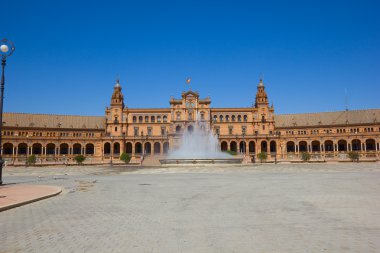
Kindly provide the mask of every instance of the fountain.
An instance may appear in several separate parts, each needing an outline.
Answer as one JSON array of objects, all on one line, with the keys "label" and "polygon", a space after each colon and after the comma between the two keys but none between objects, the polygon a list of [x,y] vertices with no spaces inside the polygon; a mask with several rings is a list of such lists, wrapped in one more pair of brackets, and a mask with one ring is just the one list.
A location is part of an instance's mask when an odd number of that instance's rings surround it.
[{"label": "fountain", "polygon": [[195,122],[187,127],[181,137],[181,142],[179,147],[169,152],[168,157],[160,160],[160,164],[221,164],[242,163],[242,158],[235,158],[227,153],[220,151],[218,139],[216,135],[212,131],[207,123],[207,122],[201,120],[199,114],[197,114]]}]

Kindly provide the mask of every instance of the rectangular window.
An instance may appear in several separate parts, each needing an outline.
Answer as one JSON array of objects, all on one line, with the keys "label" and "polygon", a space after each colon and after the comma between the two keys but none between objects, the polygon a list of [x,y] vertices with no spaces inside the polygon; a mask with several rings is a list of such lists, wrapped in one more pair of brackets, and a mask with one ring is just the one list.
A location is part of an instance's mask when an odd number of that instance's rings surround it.
[{"label": "rectangular window", "polygon": [[161,121],[161,116],[157,116],[157,122],[160,123]]},{"label": "rectangular window", "polygon": [[161,127],[161,134],[162,136],[166,135],[166,131],[165,127]]},{"label": "rectangular window", "polygon": [[149,127],[148,126],[147,131],[148,136],[151,136],[152,134],[152,129],[153,128]]},{"label": "rectangular window", "polygon": [[232,135],[233,133],[233,126],[229,126],[229,135]]},{"label": "rectangular window", "polygon": [[139,132],[139,128],[138,127],[134,127],[134,136],[138,136]]},{"label": "rectangular window", "polygon": [[242,128],[242,134],[245,135],[246,133],[246,127],[244,125]]}]

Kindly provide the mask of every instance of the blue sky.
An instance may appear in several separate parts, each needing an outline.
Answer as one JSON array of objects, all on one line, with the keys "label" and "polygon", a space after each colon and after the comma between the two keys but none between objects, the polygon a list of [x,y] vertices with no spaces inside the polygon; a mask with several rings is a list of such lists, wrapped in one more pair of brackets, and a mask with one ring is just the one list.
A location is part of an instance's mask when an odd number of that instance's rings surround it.
[{"label": "blue sky", "polygon": [[13,0],[2,3],[3,8],[0,35],[14,41],[17,51],[7,60],[4,110],[10,112],[95,115],[104,115],[104,109],[109,103],[116,77],[120,77],[127,107],[168,107],[170,96],[180,97],[181,92],[186,89],[185,78],[192,76],[192,89],[198,91],[202,97],[210,96],[214,107],[248,107],[253,102],[260,73],[264,74],[264,80],[270,101],[274,103],[276,114],[345,110],[345,89],[347,91],[349,109],[380,108],[380,1],[165,1],[21,1]]}]

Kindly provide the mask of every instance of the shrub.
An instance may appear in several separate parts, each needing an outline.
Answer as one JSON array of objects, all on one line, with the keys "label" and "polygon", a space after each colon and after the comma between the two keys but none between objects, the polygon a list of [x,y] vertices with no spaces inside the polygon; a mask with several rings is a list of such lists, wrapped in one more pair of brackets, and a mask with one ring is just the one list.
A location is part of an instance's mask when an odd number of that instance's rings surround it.
[{"label": "shrub", "polygon": [[35,164],[36,162],[36,156],[34,155],[30,155],[27,159],[27,165],[30,166]]},{"label": "shrub", "polygon": [[124,152],[124,154],[123,152],[120,156],[120,160],[124,161],[124,163],[129,163],[131,159],[131,156],[128,154]]},{"label": "shrub", "polygon": [[82,165],[86,158],[84,158],[86,157],[82,155],[79,155],[75,156],[74,160],[76,161],[78,165]]},{"label": "shrub", "polygon": [[359,158],[360,156],[358,152],[351,151],[347,153],[348,157],[350,158],[352,162],[356,161],[357,163],[359,160]]},{"label": "shrub", "polygon": [[266,160],[267,160],[267,153],[265,152],[261,152],[257,154],[257,156],[261,163]]},{"label": "shrub", "polygon": [[301,160],[305,162],[309,161],[311,159],[311,155],[307,152],[302,152],[301,155]]},{"label": "shrub", "polygon": [[237,153],[236,151],[227,150],[226,152],[229,154],[234,156],[238,154]]}]

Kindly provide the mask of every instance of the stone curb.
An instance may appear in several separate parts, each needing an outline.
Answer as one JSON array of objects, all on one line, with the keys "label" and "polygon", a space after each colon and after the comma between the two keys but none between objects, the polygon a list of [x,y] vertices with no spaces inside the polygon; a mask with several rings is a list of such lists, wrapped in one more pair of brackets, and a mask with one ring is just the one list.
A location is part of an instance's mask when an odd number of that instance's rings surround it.
[{"label": "stone curb", "polygon": [[18,202],[18,203],[11,204],[3,206],[0,207],[0,212],[1,212],[14,208],[28,204],[39,201],[45,199],[55,196],[59,195],[62,191],[62,188],[60,187],[56,187],[57,189],[57,191],[53,193],[52,193],[39,197],[27,200]]}]

